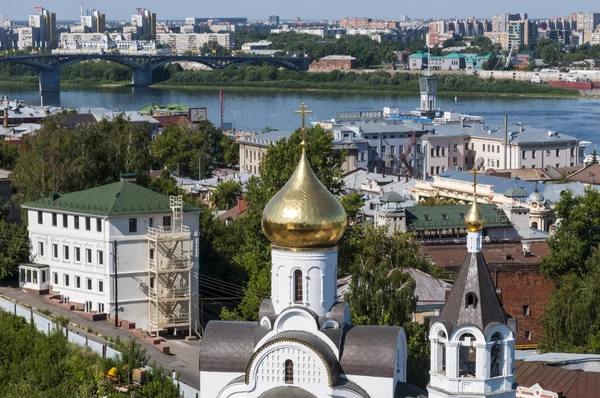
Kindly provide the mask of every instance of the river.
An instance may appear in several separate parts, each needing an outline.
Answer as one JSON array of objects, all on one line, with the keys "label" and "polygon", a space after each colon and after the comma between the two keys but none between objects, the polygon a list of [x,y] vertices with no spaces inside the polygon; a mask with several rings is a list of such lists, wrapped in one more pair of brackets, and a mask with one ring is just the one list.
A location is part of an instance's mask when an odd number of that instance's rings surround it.
[{"label": "river", "polygon": [[[379,109],[387,105],[400,107],[401,111],[406,112],[418,106],[418,96],[396,96],[388,94],[367,93],[279,92],[271,91],[226,89],[224,120],[235,123],[237,130],[259,131],[268,126],[286,131],[299,127],[300,119],[294,112],[303,101],[313,113],[310,120],[326,120],[335,117],[336,112],[342,111]],[[503,115],[507,114],[511,125],[521,122],[527,125],[558,131],[592,143],[588,151],[592,152],[594,145],[600,145],[600,98],[571,98],[557,99],[514,97],[438,97],[438,108],[485,117],[487,124],[493,128],[503,126]],[[219,89],[179,89],[114,87],[108,88],[63,88],[59,96],[44,99],[44,104],[60,105],[66,107],[98,107],[110,109],[137,110],[149,104],[179,104],[191,107],[206,107],[210,121],[218,125],[220,118]],[[30,104],[40,104],[39,92],[34,87],[0,86],[0,95],[7,95],[12,99],[21,99]]]}]

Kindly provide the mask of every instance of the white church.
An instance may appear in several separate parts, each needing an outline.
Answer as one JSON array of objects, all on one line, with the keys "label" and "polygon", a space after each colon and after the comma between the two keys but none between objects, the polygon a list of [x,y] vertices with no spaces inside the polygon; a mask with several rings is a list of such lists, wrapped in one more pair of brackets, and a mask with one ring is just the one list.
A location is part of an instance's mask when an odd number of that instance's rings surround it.
[{"label": "white church", "polygon": [[[272,243],[271,298],[263,301],[257,322],[212,321],[207,325],[201,345],[199,363],[201,397],[227,398],[231,397],[258,398],[289,397],[296,398],[331,397],[374,398],[425,397],[425,393],[406,382],[407,350],[406,334],[402,327],[351,325],[349,304],[337,299],[337,243],[347,227],[347,217],[341,204],[320,182],[310,167],[303,142],[301,159],[290,180],[271,200],[264,209],[262,220],[263,231]],[[469,253],[459,275],[466,283],[457,283],[451,293],[448,306],[431,328],[432,357],[430,397],[472,397],[486,396],[486,391],[502,392],[498,397],[515,397],[511,382],[514,365],[513,330],[508,326],[481,253],[481,229],[470,234]],[[466,304],[460,298],[465,288],[473,295],[472,307],[453,309],[457,305]],[[464,346],[469,354],[476,351],[476,360],[462,365],[463,351]],[[497,367],[490,366],[492,352],[500,361],[500,376],[494,376]],[[470,366],[474,370],[467,374],[463,369]],[[479,212],[475,203],[471,211]]]}]

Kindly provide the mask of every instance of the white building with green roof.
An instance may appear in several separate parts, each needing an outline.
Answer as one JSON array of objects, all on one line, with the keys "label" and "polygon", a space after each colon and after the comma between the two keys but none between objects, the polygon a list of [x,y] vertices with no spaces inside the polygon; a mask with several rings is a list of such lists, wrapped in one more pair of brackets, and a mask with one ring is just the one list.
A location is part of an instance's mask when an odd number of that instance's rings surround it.
[{"label": "white building with green roof", "polygon": [[[130,182],[122,181],[86,190],[42,199],[22,205],[28,214],[31,249],[31,263],[22,265],[21,286],[27,289],[39,291],[42,283],[47,283],[51,294],[60,296],[61,300],[83,308],[86,312],[115,315],[115,308],[119,309],[118,318],[135,323],[136,328],[156,333],[165,329],[185,330],[190,333],[196,326],[198,319],[197,297],[198,293],[198,263],[199,209],[183,203],[181,197],[169,197]],[[37,270],[34,284],[33,277],[28,277],[27,270]],[[115,271],[115,247],[117,267]]]}]

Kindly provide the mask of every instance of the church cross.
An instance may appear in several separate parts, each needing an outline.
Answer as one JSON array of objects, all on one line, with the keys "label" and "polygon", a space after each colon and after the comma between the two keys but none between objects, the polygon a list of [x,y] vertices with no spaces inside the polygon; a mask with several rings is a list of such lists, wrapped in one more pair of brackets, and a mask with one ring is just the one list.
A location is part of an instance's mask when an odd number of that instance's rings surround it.
[{"label": "church cross", "polygon": [[295,114],[299,114],[302,115],[302,146],[305,147],[306,145],[306,140],[305,121],[305,117],[307,114],[311,114],[314,112],[310,111],[306,111],[307,107],[304,103],[302,103],[299,111],[295,111]]},{"label": "church cross", "polygon": [[473,169],[474,175],[474,181],[473,185],[474,193],[474,197],[476,197],[476,191],[477,181],[477,168],[474,167]]}]

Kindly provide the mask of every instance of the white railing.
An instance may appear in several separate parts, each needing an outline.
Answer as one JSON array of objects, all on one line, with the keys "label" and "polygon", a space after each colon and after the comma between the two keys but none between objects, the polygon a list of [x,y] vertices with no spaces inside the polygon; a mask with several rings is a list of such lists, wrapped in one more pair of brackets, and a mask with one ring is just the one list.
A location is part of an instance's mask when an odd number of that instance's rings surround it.
[{"label": "white railing", "polygon": [[149,288],[148,293],[151,297],[161,299],[184,298],[190,297],[189,287],[181,287],[179,288],[162,288],[158,289],[154,288]]}]

